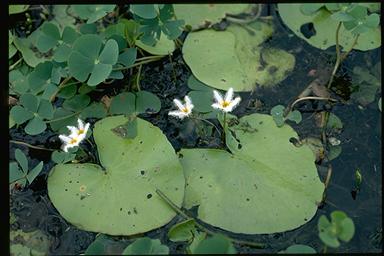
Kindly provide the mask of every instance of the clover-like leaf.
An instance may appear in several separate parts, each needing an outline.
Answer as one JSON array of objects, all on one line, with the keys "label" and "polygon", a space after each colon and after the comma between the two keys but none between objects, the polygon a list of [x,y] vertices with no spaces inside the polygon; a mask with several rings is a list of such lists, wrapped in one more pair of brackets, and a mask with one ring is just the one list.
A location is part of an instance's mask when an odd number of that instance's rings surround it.
[{"label": "clover-like leaf", "polygon": [[108,13],[113,11],[115,7],[115,5],[72,5],[71,7],[74,12],[82,19],[86,19],[88,24],[93,23],[98,20],[107,15]]},{"label": "clover-like leaf", "polygon": [[141,90],[143,91],[136,92],[136,106],[135,111],[138,113],[157,113],[161,108],[161,102],[159,98],[154,94],[150,92]]},{"label": "clover-like leaf", "polygon": [[135,111],[135,96],[133,93],[129,92],[124,92],[112,98],[112,100],[110,106],[109,112],[114,115],[123,114],[128,115],[126,116],[133,114]]},{"label": "clover-like leaf", "polygon": [[196,247],[192,252],[194,254],[236,254],[237,252],[236,250],[228,238],[221,234],[216,234],[211,237],[201,241],[199,243]]},{"label": "clover-like leaf", "polygon": [[[101,167],[92,163],[76,164],[61,164],[54,166],[48,178],[48,194],[55,207],[66,220],[82,229],[113,235],[131,235],[145,232],[162,226],[169,222],[176,214],[156,193],[156,189],[160,190],[174,203],[180,207],[184,196],[184,178],[181,166],[173,148],[161,130],[144,120],[137,118],[137,136],[133,139],[124,138],[114,133],[113,129],[122,125],[129,120],[123,116],[106,117],[96,123],[93,130],[93,135],[97,146]],[[153,212],[157,213],[153,219]]]},{"label": "clover-like leaf", "polygon": [[115,40],[111,39],[106,42],[105,46],[99,55],[102,44],[101,38],[98,35],[89,34],[79,37],[74,43],[73,50],[68,60],[69,73],[78,80],[82,82],[86,81],[89,77],[87,84],[91,86],[95,86],[103,81],[107,79],[112,70],[112,65],[116,64],[118,56],[118,46]]},{"label": "clover-like leaf", "polygon": [[24,12],[28,9],[30,5],[10,5],[8,6],[9,12],[9,14],[15,14]]},{"label": "clover-like leaf", "polygon": [[121,53],[118,58],[118,63],[120,63],[127,67],[133,65],[136,59],[137,53],[137,49],[135,48],[129,48],[125,50]]},{"label": "clover-like leaf", "polygon": [[130,11],[135,14],[145,19],[152,19],[157,17],[157,13],[153,4],[131,4],[130,7]]},{"label": "clover-like leaf", "polygon": [[25,174],[28,172],[28,160],[26,156],[20,149],[16,149],[15,152],[15,158],[19,164],[22,170]]},{"label": "clover-like leaf", "polygon": [[11,108],[10,114],[12,118],[15,122],[17,124],[21,124],[29,120],[34,117],[33,113],[18,105],[15,106]]},{"label": "clover-like leaf", "polygon": [[25,132],[30,135],[35,135],[39,134],[45,130],[46,128],[47,127],[45,122],[40,117],[36,116],[34,118],[29,121],[25,128]]},{"label": "clover-like leaf", "polygon": [[36,43],[36,46],[40,52],[45,53],[47,52],[55,46],[61,38],[59,29],[58,28],[55,24],[49,22],[45,22],[41,27],[40,29],[41,31]]},{"label": "clover-like leaf", "polygon": [[24,177],[25,174],[24,173],[20,168],[16,162],[10,162],[9,165],[9,183],[12,183]]},{"label": "clover-like leaf", "polygon": [[289,247],[282,251],[279,251],[280,254],[316,254],[316,250],[311,247],[307,245],[299,244],[295,244],[290,246]]}]

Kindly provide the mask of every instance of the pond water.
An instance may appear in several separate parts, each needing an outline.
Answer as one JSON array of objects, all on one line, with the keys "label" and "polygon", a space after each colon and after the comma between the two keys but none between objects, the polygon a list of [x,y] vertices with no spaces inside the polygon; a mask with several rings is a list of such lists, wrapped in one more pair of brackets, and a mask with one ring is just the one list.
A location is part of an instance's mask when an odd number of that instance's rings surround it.
[{"label": "pond water", "polygon": [[[223,232],[234,238],[266,243],[268,247],[264,249],[235,245],[239,253],[275,253],[295,243],[310,245],[318,252],[322,251],[324,246],[318,236],[317,223],[320,215],[329,216],[332,211],[341,210],[354,220],[356,231],[352,240],[336,249],[328,248],[328,252],[382,252],[382,154],[381,124],[382,114],[378,109],[376,100],[364,107],[350,99],[344,104],[335,104],[331,111],[340,118],[343,124],[342,132],[334,136],[341,141],[342,151],[338,157],[331,161],[333,172],[327,191],[327,197],[324,205],[320,207],[312,220],[306,224],[292,231],[267,235],[241,235]],[[13,189],[10,196],[10,211],[17,218],[11,225],[11,230],[19,228],[25,231],[41,230],[50,240],[49,250],[51,255],[74,254],[82,254],[95,237],[95,233],[80,230],[64,220],[52,205],[47,194],[47,175],[54,164],[50,159],[51,152],[30,148],[19,144],[9,143],[10,160],[14,160],[14,151],[18,148],[28,155],[32,166],[36,165],[39,161],[44,161],[43,170],[29,188],[18,191]],[[269,114],[271,108],[277,104],[288,105],[315,78],[309,74],[311,70],[319,70],[333,67],[334,55],[334,48],[323,51],[313,47],[297,37],[277,17],[273,4],[264,9],[262,15],[272,15],[277,28],[274,35],[265,45],[283,48],[296,56],[296,64],[292,73],[283,81],[273,88],[256,88],[252,93],[240,93],[242,100],[240,105],[234,112],[238,117],[255,112]],[[220,138],[202,133],[192,127],[187,134],[183,126],[189,127],[188,121],[182,122],[168,117],[168,111],[174,108],[172,101],[175,98],[182,98],[189,90],[187,82],[191,72],[184,62],[179,48],[172,57],[172,62],[167,58],[144,66],[141,75],[141,89],[151,91],[160,98],[162,106],[160,113],[140,115],[161,129],[176,150],[187,147],[222,147]],[[319,138],[320,132],[314,121],[314,113],[326,108],[325,104],[306,101],[296,106],[303,114],[303,121],[299,124],[290,123],[302,139],[309,136]],[[349,85],[353,67],[368,62],[375,63],[380,61],[381,48],[366,52],[352,51],[337,74],[339,84]],[[9,139],[56,149],[60,148],[60,141],[55,133],[48,130],[37,136],[26,135],[23,128],[13,128],[9,130]],[[186,247],[185,243],[171,243],[167,238],[167,230],[182,218],[178,216],[164,227],[144,234],[150,237],[159,239],[170,248],[170,253],[183,253]],[[107,95],[116,95],[124,87],[122,82],[117,81],[106,89]],[[130,237],[116,237],[116,243],[111,248],[111,252],[121,250]],[[358,168],[362,176],[361,190],[354,194],[355,172]],[[326,176],[326,164],[318,166],[320,178],[324,181]],[[92,99],[99,100],[102,95],[93,92]],[[94,151],[88,144],[85,150]],[[87,121],[94,123],[96,119]]]}]

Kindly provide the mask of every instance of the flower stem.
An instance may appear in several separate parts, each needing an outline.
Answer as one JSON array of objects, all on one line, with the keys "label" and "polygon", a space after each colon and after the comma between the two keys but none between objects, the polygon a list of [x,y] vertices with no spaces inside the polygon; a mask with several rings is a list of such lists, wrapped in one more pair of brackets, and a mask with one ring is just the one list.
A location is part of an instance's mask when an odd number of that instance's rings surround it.
[{"label": "flower stem", "polygon": [[227,124],[226,119],[226,112],[224,112],[223,119],[223,132],[221,137],[222,137],[223,144],[225,145],[226,131],[226,122]]},{"label": "flower stem", "polygon": [[221,133],[218,127],[213,123],[205,119],[197,117],[198,116],[194,116],[191,118],[198,120],[208,123],[208,124],[213,126],[216,130],[218,133],[218,134],[222,134]]},{"label": "flower stem", "polygon": [[[149,59],[149,58],[140,62],[135,63],[132,65],[126,67],[114,68],[113,71],[117,71],[129,69],[133,67],[142,65],[148,63],[160,60],[163,56],[156,56],[156,58],[154,57]],[[141,59],[143,59],[142,57]]]}]

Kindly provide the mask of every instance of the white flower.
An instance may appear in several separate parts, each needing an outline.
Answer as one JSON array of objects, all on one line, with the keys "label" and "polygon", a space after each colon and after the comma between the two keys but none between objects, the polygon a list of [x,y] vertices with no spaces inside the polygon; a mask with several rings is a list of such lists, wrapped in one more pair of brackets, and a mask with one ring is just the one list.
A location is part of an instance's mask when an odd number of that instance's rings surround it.
[{"label": "white flower", "polygon": [[71,137],[77,137],[81,140],[83,140],[85,138],[90,125],[91,124],[87,123],[84,126],[84,122],[82,120],[78,119],[77,121],[78,123],[78,127],[71,126],[67,126],[67,127],[71,132],[70,138]]},{"label": "white flower", "polygon": [[62,149],[66,152],[68,152],[68,148],[71,148],[79,145],[81,141],[82,140],[78,137],[73,137],[74,134],[69,135],[71,136],[59,135],[59,138],[64,142],[64,146],[63,144]]},{"label": "white flower", "polygon": [[59,137],[64,143],[63,147],[62,147],[65,152],[67,152],[69,148],[77,146],[81,143],[81,141],[85,139],[87,131],[88,131],[90,124],[88,123],[87,122],[84,126],[84,122],[82,120],[78,119],[78,127],[71,126],[67,126],[67,127],[71,132],[72,133],[68,136],[64,135],[59,135]]},{"label": "white flower", "polygon": [[175,116],[181,119],[190,115],[194,106],[192,103],[191,99],[187,96],[184,97],[185,104],[182,104],[180,100],[176,99],[173,100],[174,104],[178,107],[179,110],[175,111],[170,111],[168,114],[168,115]]},{"label": "white flower", "polygon": [[222,96],[218,91],[214,90],[213,91],[214,97],[216,101],[213,105],[212,103],[212,107],[216,109],[219,109],[225,112],[230,112],[238,105],[241,100],[241,98],[239,97],[235,97],[237,98],[233,99],[234,94],[233,93],[233,88],[229,88],[229,89],[225,95],[225,96],[224,100]]}]

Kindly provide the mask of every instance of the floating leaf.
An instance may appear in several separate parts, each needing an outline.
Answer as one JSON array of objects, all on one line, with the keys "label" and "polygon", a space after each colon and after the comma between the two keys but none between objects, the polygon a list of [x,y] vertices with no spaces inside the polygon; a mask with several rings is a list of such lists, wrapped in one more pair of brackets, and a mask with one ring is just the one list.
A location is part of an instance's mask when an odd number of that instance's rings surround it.
[{"label": "floating leaf", "polygon": [[169,254],[169,248],[161,243],[159,239],[151,239],[147,237],[142,237],[144,238],[138,238],[123,251],[122,255],[164,255]]},{"label": "floating leaf", "polygon": [[272,35],[273,29],[271,25],[263,22],[256,21],[246,26],[246,27],[234,24],[229,26],[226,31],[205,30],[189,33],[183,45],[183,57],[187,64],[191,69],[194,76],[203,83],[218,89],[227,90],[231,87],[236,91],[249,91],[254,89],[255,85],[266,86],[271,86],[283,80],[289,72],[293,69],[295,62],[294,56],[282,50],[271,48],[263,48],[259,45]]},{"label": "floating leaf", "polygon": [[113,238],[103,234],[99,234],[95,240],[89,245],[84,254],[87,255],[121,255],[121,253],[125,247],[125,243],[124,243],[120,241],[115,241]]},{"label": "floating leaf", "polygon": [[230,241],[224,235],[218,234],[216,234],[211,237],[201,241],[192,252],[194,254],[236,254],[237,252],[236,250]]},{"label": "floating leaf", "polygon": [[[184,195],[184,178],[181,167],[172,147],[160,129],[137,117],[138,135],[133,139],[125,139],[115,134],[112,129],[122,125],[129,120],[123,116],[106,117],[97,122],[93,130],[93,135],[99,152],[99,158],[104,170],[99,166],[91,163],[77,164],[59,164],[53,168],[48,178],[48,194],[55,207],[66,220],[80,228],[85,230],[113,235],[131,235],[145,232],[162,226],[169,222],[176,214],[156,193],[156,189],[160,190],[170,198],[177,206],[181,205]],[[153,212],[156,212],[156,218],[153,218]]]},{"label": "floating leaf", "polygon": [[12,183],[24,177],[24,174],[22,170],[21,170],[16,162],[10,162],[9,165],[9,183]]},{"label": "floating leaf", "polygon": [[107,111],[103,103],[95,102],[93,102],[87,107],[83,109],[80,115],[82,119],[91,118],[103,118],[107,115]]},{"label": "floating leaf", "polygon": [[76,155],[68,152],[60,151],[54,151],[51,156],[52,161],[59,164],[60,163],[66,163],[71,161],[75,159]]},{"label": "floating leaf", "polygon": [[329,113],[328,121],[326,127],[329,129],[341,129],[343,128],[343,124],[339,117],[332,113]]},{"label": "floating leaf", "polygon": [[36,116],[34,118],[29,121],[25,128],[25,132],[30,135],[35,135],[39,134],[45,130],[46,128],[46,124],[40,117]]},{"label": "floating leaf", "polygon": [[358,66],[354,67],[353,72],[352,79],[352,83],[354,87],[354,90],[350,98],[352,98],[362,105],[365,106],[369,104],[374,101],[377,92],[381,87],[381,62],[379,62],[369,70],[367,68]]},{"label": "floating leaf", "polygon": [[173,4],[174,9],[176,17],[180,20],[184,20],[186,25],[192,26],[192,29],[196,29],[201,27],[205,27],[212,24],[220,22],[228,14],[239,14],[246,11],[250,6],[250,4]]},{"label": "floating leaf", "polygon": [[72,10],[82,19],[86,19],[88,24],[93,23],[100,19],[108,14],[108,13],[113,11],[115,7],[115,5],[71,5]]},{"label": "floating leaf", "polygon": [[299,244],[295,244],[288,247],[288,248],[284,250],[279,252],[279,253],[286,254],[316,254],[316,250],[311,247],[307,245]]},{"label": "floating leaf", "polygon": [[297,123],[297,124],[301,122],[302,121],[302,117],[301,113],[297,110],[293,110],[295,111],[291,111],[287,116],[286,119],[288,119]]},{"label": "floating leaf", "polygon": [[90,102],[90,97],[87,95],[82,94],[78,94],[69,99],[65,100],[63,104],[63,107],[69,110],[75,111],[79,111],[85,109],[83,108],[87,107]]},{"label": "floating leaf", "polygon": [[150,92],[141,90],[143,91],[136,92],[136,112],[139,113],[157,113],[161,108],[161,102],[159,98],[154,94]]},{"label": "floating leaf", "polygon": [[15,158],[19,164],[22,169],[22,170],[25,174],[27,173],[29,169],[28,168],[28,160],[26,156],[20,149],[16,149],[15,152]]},{"label": "floating leaf", "polygon": [[29,5],[10,5],[8,6],[9,12],[9,14],[15,14],[25,12],[29,7]]},{"label": "floating leaf", "polygon": [[[333,14],[325,9],[320,9],[315,15],[311,16],[304,15],[300,10],[301,6],[310,4],[293,4],[278,4],[278,12],[283,21],[296,35],[306,41],[313,46],[324,50],[335,45],[335,33],[338,23],[339,22],[329,17]],[[380,26],[367,32],[364,36],[360,37],[357,43],[353,48],[357,50],[367,51],[381,46],[381,39]],[[340,28],[339,43],[343,49],[349,49],[354,41],[354,35],[343,26]],[[302,33],[302,27],[306,26],[312,26],[315,34],[311,36],[307,36]]]},{"label": "floating leaf", "polygon": [[130,11],[135,14],[145,19],[152,19],[157,17],[157,13],[153,4],[144,4],[146,5],[140,4],[131,4],[130,7]]},{"label": "floating leaf", "polygon": [[40,161],[39,164],[36,165],[33,169],[29,171],[26,177],[30,185],[33,181],[39,174],[43,168],[43,161]]},{"label": "floating leaf", "polygon": [[314,162],[315,158],[310,148],[305,145],[298,147],[289,142],[291,137],[297,138],[297,134],[286,124],[281,127],[276,127],[272,117],[268,115],[254,114],[239,118],[239,124],[230,127],[242,147],[231,148],[232,154],[224,150],[212,149],[182,149],[180,152],[183,157],[181,159],[187,184],[184,205],[188,209],[198,204],[198,218],[212,225],[232,232],[248,234],[260,234],[280,232],[294,229],[306,223],[315,215],[317,208],[317,203],[321,201],[324,185],[320,180]]},{"label": "floating leaf", "polygon": [[170,228],[168,232],[168,237],[170,241],[175,242],[191,241],[193,239],[194,235],[197,231],[196,232],[195,221],[192,219],[188,219],[179,223],[178,223]]},{"label": "floating leaf", "polygon": [[109,111],[112,115],[123,114],[127,115],[128,116],[134,113],[135,111],[135,96],[133,93],[129,92],[124,92],[112,98]]}]

